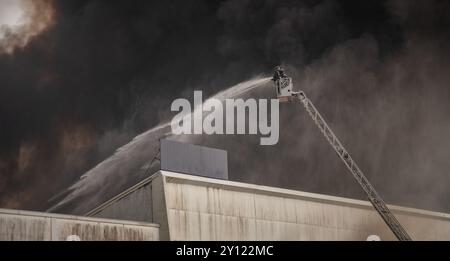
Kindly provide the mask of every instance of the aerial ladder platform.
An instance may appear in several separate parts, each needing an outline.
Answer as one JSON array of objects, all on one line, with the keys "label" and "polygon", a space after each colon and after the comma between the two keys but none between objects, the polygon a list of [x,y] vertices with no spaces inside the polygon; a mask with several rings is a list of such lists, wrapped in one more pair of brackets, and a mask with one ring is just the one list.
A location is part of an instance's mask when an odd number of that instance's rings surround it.
[{"label": "aerial ladder platform", "polygon": [[275,83],[278,99],[282,102],[300,102],[328,142],[333,148],[339,157],[364,191],[366,194],[370,202],[399,241],[411,241],[412,239],[389,209],[385,203],[365,176],[364,174],[328,125],[319,112],[303,91],[294,92],[292,79],[285,74],[281,67],[277,66],[275,72],[273,79],[272,79]]}]

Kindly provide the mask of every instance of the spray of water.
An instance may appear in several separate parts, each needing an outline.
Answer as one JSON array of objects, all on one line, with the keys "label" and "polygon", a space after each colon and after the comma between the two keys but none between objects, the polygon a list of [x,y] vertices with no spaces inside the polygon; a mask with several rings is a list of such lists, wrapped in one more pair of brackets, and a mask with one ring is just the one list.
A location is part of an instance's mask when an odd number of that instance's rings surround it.
[{"label": "spray of water", "polygon": [[[135,137],[132,141],[116,150],[114,154],[80,177],[81,179],[60,195],[64,196],[61,200],[47,211],[56,212],[62,211],[65,205],[74,204],[76,207],[71,207],[70,212],[80,214],[84,213],[100,203],[106,200],[111,196],[110,194],[126,188],[126,186],[136,182],[152,172],[153,171],[147,171],[153,167],[152,160],[157,154],[159,147],[159,139],[171,136],[170,121],[161,124]],[[243,82],[218,93],[210,98],[221,100],[238,97],[267,83],[271,79],[267,77],[258,77],[258,78]],[[83,199],[83,204],[76,204],[77,199]],[[194,108],[194,111],[203,109],[201,108]]]}]

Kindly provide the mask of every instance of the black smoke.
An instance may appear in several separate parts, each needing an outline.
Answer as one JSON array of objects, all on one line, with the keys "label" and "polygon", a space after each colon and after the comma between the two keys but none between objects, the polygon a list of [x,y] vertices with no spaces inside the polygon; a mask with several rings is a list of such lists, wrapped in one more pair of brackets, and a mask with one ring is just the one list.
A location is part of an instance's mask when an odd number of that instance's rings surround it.
[{"label": "black smoke", "polygon": [[[447,115],[450,110],[448,85],[450,72],[448,39],[449,33],[448,3],[441,1],[277,1],[273,0],[183,1],[54,1],[55,24],[22,49],[0,56],[0,145],[0,207],[44,210],[48,198],[71,183],[137,134],[167,119],[171,101],[181,96],[191,96],[193,89],[201,89],[210,94],[258,74],[271,72],[272,66],[282,63],[294,77],[298,88],[304,89],[321,110],[383,196],[390,202],[431,209],[447,210],[450,185],[447,172],[450,143],[446,135],[450,129]],[[242,176],[235,179],[361,198],[361,194],[350,178],[340,178],[347,173],[312,126],[306,128],[307,116],[301,120],[285,122],[293,125],[291,129],[282,129],[279,147],[267,148],[255,158],[252,149],[247,149],[254,163],[236,160],[235,166],[241,166]],[[292,166],[280,174],[277,166]],[[258,177],[255,173],[268,172],[271,176]],[[275,164],[257,164],[274,159]],[[253,172],[244,171],[247,166],[253,166]],[[330,173],[316,177],[319,173]]]}]

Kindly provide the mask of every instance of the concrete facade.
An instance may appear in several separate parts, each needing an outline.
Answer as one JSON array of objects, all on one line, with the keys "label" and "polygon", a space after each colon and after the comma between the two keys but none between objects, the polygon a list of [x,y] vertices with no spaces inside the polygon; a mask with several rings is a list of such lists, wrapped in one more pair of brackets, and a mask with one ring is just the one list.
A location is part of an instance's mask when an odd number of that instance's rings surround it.
[{"label": "concrete facade", "polygon": [[[383,240],[395,240],[394,236],[372,207],[369,202],[290,190],[187,175],[164,171],[161,171],[88,213],[92,216],[120,219],[124,218],[160,224],[160,240],[366,240],[369,235],[378,235]],[[394,206],[390,208],[414,240],[450,240],[450,215],[448,214]]]},{"label": "concrete facade", "polygon": [[83,241],[155,241],[159,240],[159,225],[153,224],[120,220],[112,220],[97,218],[52,214],[39,212],[23,211],[0,209],[0,241],[65,241],[69,235],[76,235]]}]

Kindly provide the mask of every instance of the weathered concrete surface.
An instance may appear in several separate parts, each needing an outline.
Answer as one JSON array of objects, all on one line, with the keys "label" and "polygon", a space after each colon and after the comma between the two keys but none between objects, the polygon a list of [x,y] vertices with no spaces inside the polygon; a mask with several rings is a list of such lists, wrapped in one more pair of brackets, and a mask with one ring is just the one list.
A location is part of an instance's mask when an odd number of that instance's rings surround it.
[{"label": "weathered concrete surface", "polygon": [[130,220],[160,224],[159,232],[160,240],[170,240],[168,227],[164,185],[164,177],[158,173],[146,179],[109,200],[96,208],[85,214],[85,216],[108,218],[122,220]]},{"label": "weathered concrete surface", "polygon": [[[394,236],[383,221],[373,209],[369,202],[295,191],[234,182],[217,180],[166,172],[161,172],[164,179],[164,190],[170,240],[366,240],[369,235],[375,234],[380,236],[382,240],[395,240]],[[441,213],[391,206],[392,211],[410,234],[414,240],[450,240],[450,215]]]},{"label": "weathered concrete surface", "polygon": [[[153,213],[144,221],[160,224],[160,240],[366,240],[369,235],[377,234],[383,240],[395,240],[394,236],[372,207],[369,202],[303,192],[188,175],[161,171],[90,212],[89,215],[120,219],[141,220],[140,212]],[[446,214],[394,206],[390,208],[414,240],[450,240],[450,215]],[[136,201],[130,200],[138,197]]]},{"label": "weathered concrete surface", "polygon": [[159,240],[159,226],[154,224],[117,220],[112,220],[96,218],[63,215],[38,212],[22,211],[0,209],[0,240],[3,241],[55,241],[66,240],[67,236],[72,235],[77,235],[82,240],[94,241],[101,240],[115,241],[120,240],[139,240],[154,241]]},{"label": "weathered concrete surface", "polygon": [[139,183],[123,192],[86,214],[86,216],[93,216],[103,218],[125,220],[130,220],[142,222],[153,222],[152,199],[152,179],[147,179]]}]

